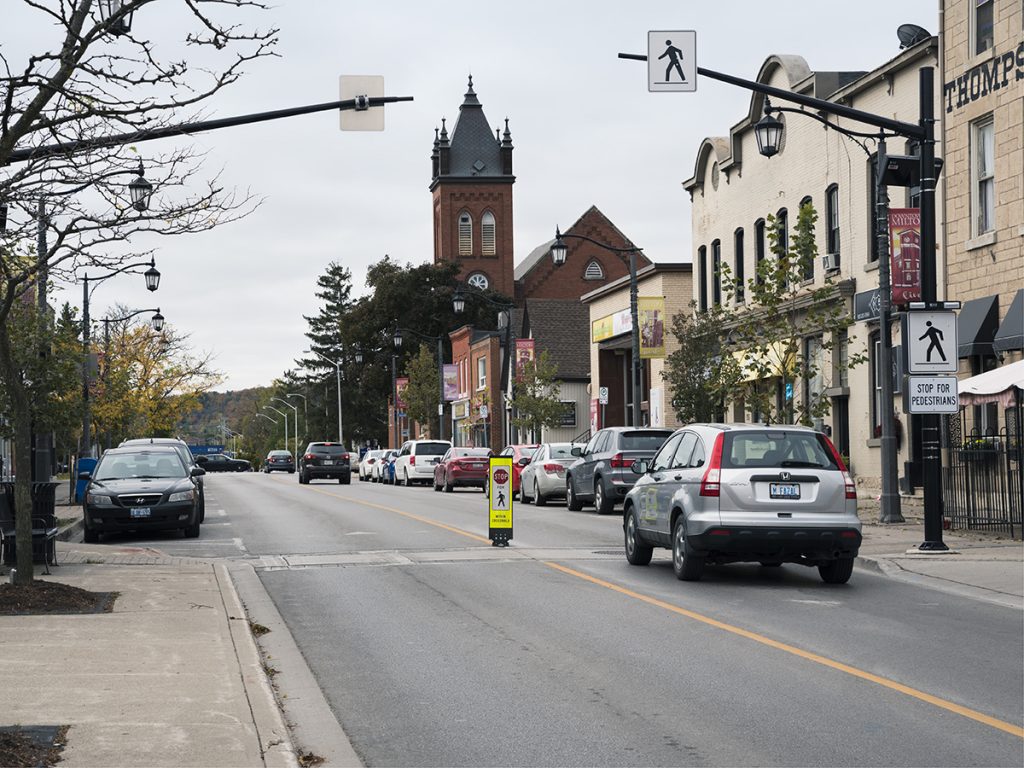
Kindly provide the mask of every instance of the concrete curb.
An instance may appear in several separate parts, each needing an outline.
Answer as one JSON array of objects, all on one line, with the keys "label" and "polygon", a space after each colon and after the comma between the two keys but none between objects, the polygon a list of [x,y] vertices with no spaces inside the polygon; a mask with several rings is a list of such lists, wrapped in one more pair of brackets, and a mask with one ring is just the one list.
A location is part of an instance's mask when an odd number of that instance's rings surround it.
[{"label": "concrete curb", "polygon": [[270,684],[264,671],[262,660],[251,631],[244,607],[225,564],[216,564],[214,570],[227,613],[231,637],[239,664],[243,684],[262,752],[264,764],[270,768],[297,768],[299,763],[286,726]]},{"label": "concrete curb", "polygon": [[290,724],[300,724],[298,732],[294,734],[301,747],[323,758],[327,766],[341,766],[345,768],[362,768],[363,764],[325,698],[321,689],[283,619],[252,566],[248,563],[236,561],[230,564],[230,572],[240,594],[249,618],[267,627],[271,631],[259,638],[258,646],[280,674],[275,680],[278,702]]},{"label": "concrete curb", "polygon": [[892,559],[861,556],[856,556],[855,565],[879,575],[941,592],[960,596],[1022,611],[1021,598],[990,589],[912,571]]}]

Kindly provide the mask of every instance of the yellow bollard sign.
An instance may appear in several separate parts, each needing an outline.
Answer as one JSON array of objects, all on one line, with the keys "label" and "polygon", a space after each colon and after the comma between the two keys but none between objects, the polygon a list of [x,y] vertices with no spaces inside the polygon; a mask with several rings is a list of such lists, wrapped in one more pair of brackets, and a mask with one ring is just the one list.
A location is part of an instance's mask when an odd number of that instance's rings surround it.
[{"label": "yellow bollard sign", "polygon": [[512,482],[512,457],[492,457],[489,462],[488,481],[489,521],[489,537],[493,546],[507,547],[513,535]]}]

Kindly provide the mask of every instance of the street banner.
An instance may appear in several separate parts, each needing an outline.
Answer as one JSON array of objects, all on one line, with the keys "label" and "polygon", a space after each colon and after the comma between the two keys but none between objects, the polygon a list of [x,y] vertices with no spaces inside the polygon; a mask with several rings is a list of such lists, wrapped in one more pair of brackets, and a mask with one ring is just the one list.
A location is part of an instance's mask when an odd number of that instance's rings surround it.
[{"label": "street banner", "polygon": [[489,531],[489,537],[493,546],[506,547],[513,536],[512,467],[512,457],[490,457],[488,475]]},{"label": "street banner", "polygon": [[458,399],[458,364],[443,364],[444,400],[450,402]]},{"label": "street banner", "polygon": [[517,375],[521,375],[525,364],[535,359],[535,343],[534,339],[516,339],[516,369]]},{"label": "street banner", "polygon": [[921,300],[921,222],[920,209],[889,209],[889,222],[892,304],[899,307],[904,306],[910,302]]},{"label": "street banner", "polygon": [[640,337],[639,342],[641,359],[665,357],[664,323],[665,319],[665,297],[638,297],[638,323],[640,330]]},{"label": "street banner", "polygon": [[404,393],[409,383],[409,377],[398,377],[396,380],[396,394],[398,410],[404,412],[406,409],[406,403],[404,399]]},{"label": "street banner", "polygon": [[631,331],[632,327],[630,311],[628,308],[612,314],[602,317],[592,322],[592,342],[596,342],[622,334]]}]

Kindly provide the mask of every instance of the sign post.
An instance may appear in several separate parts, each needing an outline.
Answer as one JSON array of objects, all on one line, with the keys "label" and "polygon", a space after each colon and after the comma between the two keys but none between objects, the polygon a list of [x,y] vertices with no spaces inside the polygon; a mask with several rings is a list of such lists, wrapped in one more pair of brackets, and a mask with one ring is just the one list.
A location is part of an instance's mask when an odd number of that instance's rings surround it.
[{"label": "sign post", "polygon": [[512,479],[512,457],[493,457],[489,459],[488,482],[489,524],[489,537],[494,547],[506,547],[513,536]]}]

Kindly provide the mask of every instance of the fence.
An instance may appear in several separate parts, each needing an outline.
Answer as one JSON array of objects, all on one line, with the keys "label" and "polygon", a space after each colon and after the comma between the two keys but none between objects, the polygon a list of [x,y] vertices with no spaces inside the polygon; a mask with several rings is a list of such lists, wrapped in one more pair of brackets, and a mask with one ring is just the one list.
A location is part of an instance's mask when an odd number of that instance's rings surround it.
[{"label": "fence", "polygon": [[1005,426],[996,433],[982,434],[975,430],[966,431],[963,413],[944,418],[943,438],[945,458],[942,469],[944,514],[952,529],[982,529],[1007,533],[1013,538],[1021,537],[1024,506],[1024,463],[1022,454],[1021,413],[1019,407],[1005,410]]}]

